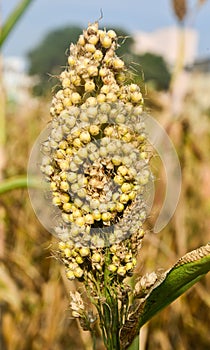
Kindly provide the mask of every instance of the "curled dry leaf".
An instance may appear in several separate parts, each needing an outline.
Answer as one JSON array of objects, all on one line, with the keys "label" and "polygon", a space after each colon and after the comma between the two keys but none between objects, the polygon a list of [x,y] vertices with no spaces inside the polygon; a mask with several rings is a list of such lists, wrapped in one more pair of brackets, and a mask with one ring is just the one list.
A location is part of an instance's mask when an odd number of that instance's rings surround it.
[{"label": "curled dry leaf", "polygon": [[187,11],[187,4],[186,0],[173,0],[172,2],[174,11],[176,16],[181,23],[184,19],[186,15]]}]

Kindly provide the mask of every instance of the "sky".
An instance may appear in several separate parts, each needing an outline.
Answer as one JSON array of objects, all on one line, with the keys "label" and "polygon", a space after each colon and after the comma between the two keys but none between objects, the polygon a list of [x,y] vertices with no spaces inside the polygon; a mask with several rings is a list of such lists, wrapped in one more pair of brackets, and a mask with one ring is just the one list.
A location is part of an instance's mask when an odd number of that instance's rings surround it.
[{"label": "sky", "polygon": [[[101,26],[119,26],[132,33],[138,31],[142,31],[151,32],[164,27],[173,26],[178,24],[172,10],[171,4],[172,0],[34,0],[15,28],[11,33],[3,48],[3,54],[6,56],[24,56],[40,42],[48,32],[54,29],[68,25],[80,25],[85,28],[89,22],[93,22],[100,17],[100,8],[103,12],[103,18],[100,22]],[[188,26],[198,31],[199,39],[198,53],[197,56],[201,58],[210,56],[210,0],[208,0],[198,11],[194,11],[188,16],[187,25]],[[1,16],[4,22],[8,15],[21,0],[0,0],[0,4]],[[195,4],[197,0],[187,0],[190,6]]]}]

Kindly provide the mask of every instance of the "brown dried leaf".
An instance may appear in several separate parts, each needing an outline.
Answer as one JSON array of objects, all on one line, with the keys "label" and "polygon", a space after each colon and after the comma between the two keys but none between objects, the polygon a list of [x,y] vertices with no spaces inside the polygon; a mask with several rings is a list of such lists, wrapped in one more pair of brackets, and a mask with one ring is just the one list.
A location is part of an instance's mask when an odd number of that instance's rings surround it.
[{"label": "brown dried leaf", "polygon": [[186,0],[172,0],[173,7],[175,14],[180,22],[183,21],[186,15],[187,11],[187,4]]}]

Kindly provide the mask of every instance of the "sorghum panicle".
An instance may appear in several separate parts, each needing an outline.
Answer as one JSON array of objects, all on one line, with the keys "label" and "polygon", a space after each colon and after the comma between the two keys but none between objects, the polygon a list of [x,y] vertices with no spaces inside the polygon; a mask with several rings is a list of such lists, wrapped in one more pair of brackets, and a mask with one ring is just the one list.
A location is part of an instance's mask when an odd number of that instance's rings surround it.
[{"label": "sorghum panicle", "polygon": [[[59,248],[59,254],[66,268],[66,275],[71,280],[77,278],[85,283],[93,298],[99,295],[95,284],[99,283],[99,289],[103,290],[108,272],[110,286],[112,285],[121,301],[127,287],[121,283],[132,272],[136,265],[136,256],[144,234],[143,223],[146,217],[145,201],[143,195],[151,174],[148,167],[149,157],[143,119],[143,99],[139,86],[133,83],[127,83],[129,73],[122,59],[117,56],[116,52],[118,41],[116,33],[112,30],[100,30],[96,21],[88,27],[80,36],[76,45],[71,44],[67,67],[60,75],[61,86],[53,98],[50,111],[52,116],[51,129],[48,139],[42,147],[43,157],[41,169],[50,185],[53,205],[58,208],[59,216],[59,222],[56,232],[60,239]],[[81,317],[84,310],[81,302],[78,308],[72,295],[71,307],[74,317]]]}]

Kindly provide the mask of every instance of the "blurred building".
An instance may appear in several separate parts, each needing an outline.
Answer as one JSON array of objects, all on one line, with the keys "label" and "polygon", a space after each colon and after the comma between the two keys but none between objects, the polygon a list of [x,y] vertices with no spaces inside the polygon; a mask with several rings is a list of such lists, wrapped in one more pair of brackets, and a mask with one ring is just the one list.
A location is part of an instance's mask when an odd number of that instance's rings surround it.
[{"label": "blurred building", "polygon": [[184,61],[184,65],[192,65],[195,59],[197,52],[198,38],[198,34],[195,30],[188,28],[184,28],[183,31],[178,27],[169,27],[167,28],[163,28],[150,33],[144,32],[138,32],[134,33],[134,41],[135,39],[134,49],[137,54],[143,54],[149,52],[158,55],[162,56],[169,65],[174,66],[177,59],[179,52],[179,47],[181,39],[183,43]]},{"label": "blurred building", "polygon": [[201,59],[196,60],[193,66],[192,68],[191,66],[191,70],[195,72],[205,73],[209,73],[210,75],[210,56],[209,58]]},{"label": "blurred building", "polygon": [[3,77],[4,85],[7,95],[7,99],[12,102],[20,104],[25,102],[32,98],[30,93],[32,88],[34,84],[34,78],[28,76],[26,72],[26,63],[23,58],[15,57],[5,57],[3,61]]}]

